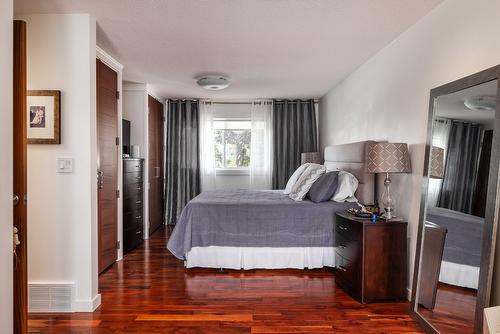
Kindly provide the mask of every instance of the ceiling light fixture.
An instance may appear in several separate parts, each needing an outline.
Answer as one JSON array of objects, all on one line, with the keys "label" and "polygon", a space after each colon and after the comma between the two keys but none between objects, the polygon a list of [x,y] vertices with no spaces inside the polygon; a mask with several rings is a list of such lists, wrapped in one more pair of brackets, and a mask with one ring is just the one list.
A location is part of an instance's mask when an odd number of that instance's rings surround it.
[{"label": "ceiling light fixture", "polygon": [[482,95],[480,96],[474,96],[469,98],[464,101],[464,105],[469,109],[475,111],[492,111],[496,109],[496,96],[490,95]]},{"label": "ceiling light fixture", "polygon": [[231,82],[231,79],[223,76],[221,75],[210,75],[208,76],[203,76],[196,79],[198,81],[196,81],[198,85],[205,89],[212,90],[221,90],[226,88],[230,86]]}]

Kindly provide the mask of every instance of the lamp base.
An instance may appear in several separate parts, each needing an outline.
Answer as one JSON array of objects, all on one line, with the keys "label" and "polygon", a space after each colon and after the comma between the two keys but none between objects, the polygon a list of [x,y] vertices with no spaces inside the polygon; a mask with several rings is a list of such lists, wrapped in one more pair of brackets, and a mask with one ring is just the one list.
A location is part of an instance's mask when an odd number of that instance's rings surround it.
[{"label": "lamp base", "polygon": [[389,222],[399,222],[404,220],[400,217],[393,216],[389,219],[384,213],[380,218],[384,221]]},{"label": "lamp base", "polygon": [[393,199],[391,195],[391,183],[392,183],[388,172],[386,175],[384,182],[384,187],[385,185],[384,191],[382,195],[382,204],[383,202],[385,212],[383,213],[382,217],[387,220],[392,220],[395,216],[394,217]]},{"label": "lamp base", "polygon": [[383,218],[387,220],[391,220],[391,219],[395,218],[394,212],[392,208],[391,207],[387,207],[383,209],[385,211],[382,215]]}]

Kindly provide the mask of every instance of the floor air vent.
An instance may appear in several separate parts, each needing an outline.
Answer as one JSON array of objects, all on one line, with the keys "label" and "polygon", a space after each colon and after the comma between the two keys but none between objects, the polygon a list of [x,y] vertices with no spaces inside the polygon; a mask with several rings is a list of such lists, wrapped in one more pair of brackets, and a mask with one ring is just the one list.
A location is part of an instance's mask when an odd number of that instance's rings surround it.
[{"label": "floor air vent", "polygon": [[73,283],[47,284],[30,283],[28,291],[29,304],[28,308],[29,312],[74,312],[73,301]]}]

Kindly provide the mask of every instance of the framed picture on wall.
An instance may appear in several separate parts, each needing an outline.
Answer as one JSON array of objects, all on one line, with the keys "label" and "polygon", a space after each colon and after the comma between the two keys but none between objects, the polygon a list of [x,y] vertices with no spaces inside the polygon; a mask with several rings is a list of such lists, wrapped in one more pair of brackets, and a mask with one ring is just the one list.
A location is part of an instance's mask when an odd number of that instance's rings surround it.
[{"label": "framed picture on wall", "polygon": [[57,90],[29,90],[27,96],[27,144],[61,144],[60,125],[61,118],[60,111],[60,100],[61,92]]}]

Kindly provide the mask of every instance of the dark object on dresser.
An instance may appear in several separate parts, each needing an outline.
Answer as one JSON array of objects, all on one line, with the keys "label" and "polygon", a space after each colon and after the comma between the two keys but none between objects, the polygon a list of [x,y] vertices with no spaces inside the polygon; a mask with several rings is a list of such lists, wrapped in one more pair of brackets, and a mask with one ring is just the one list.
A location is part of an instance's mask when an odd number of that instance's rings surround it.
[{"label": "dark object on dresser", "polygon": [[123,160],[123,253],[124,255],[135,248],[143,242],[143,231],[144,227],[143,220],[143,171],[144,159],[136,159],[128,158]]},{"label": "dark object on dresser", "polygon": [[125,154],[130,155],[130,144],[131,126],[131,122],[127,120],[123,119],[122,120],[122,153]]},{"label": "dark object on dresser", "polygon": [[434,309],[436,298],[441,264],[443,256],[445,240],[447,232],[447,228],[443,228],[436,224],[429,222],[425,222],[425,233],[424,244],[421,256],[421,272],[418,303],[428,309]]},{"label": "dark object on dresser", "polygon": [[400,300],[407,300],[407,295],[406,287],[407,281],[407,222],[391,222],[380,221],[376,222],[356,217],[347,213],[337,213],[335,226],[336,244],[336,282],[348,293],[357,300],[363,303],[367,303],[372,301],[393,299]]}]

